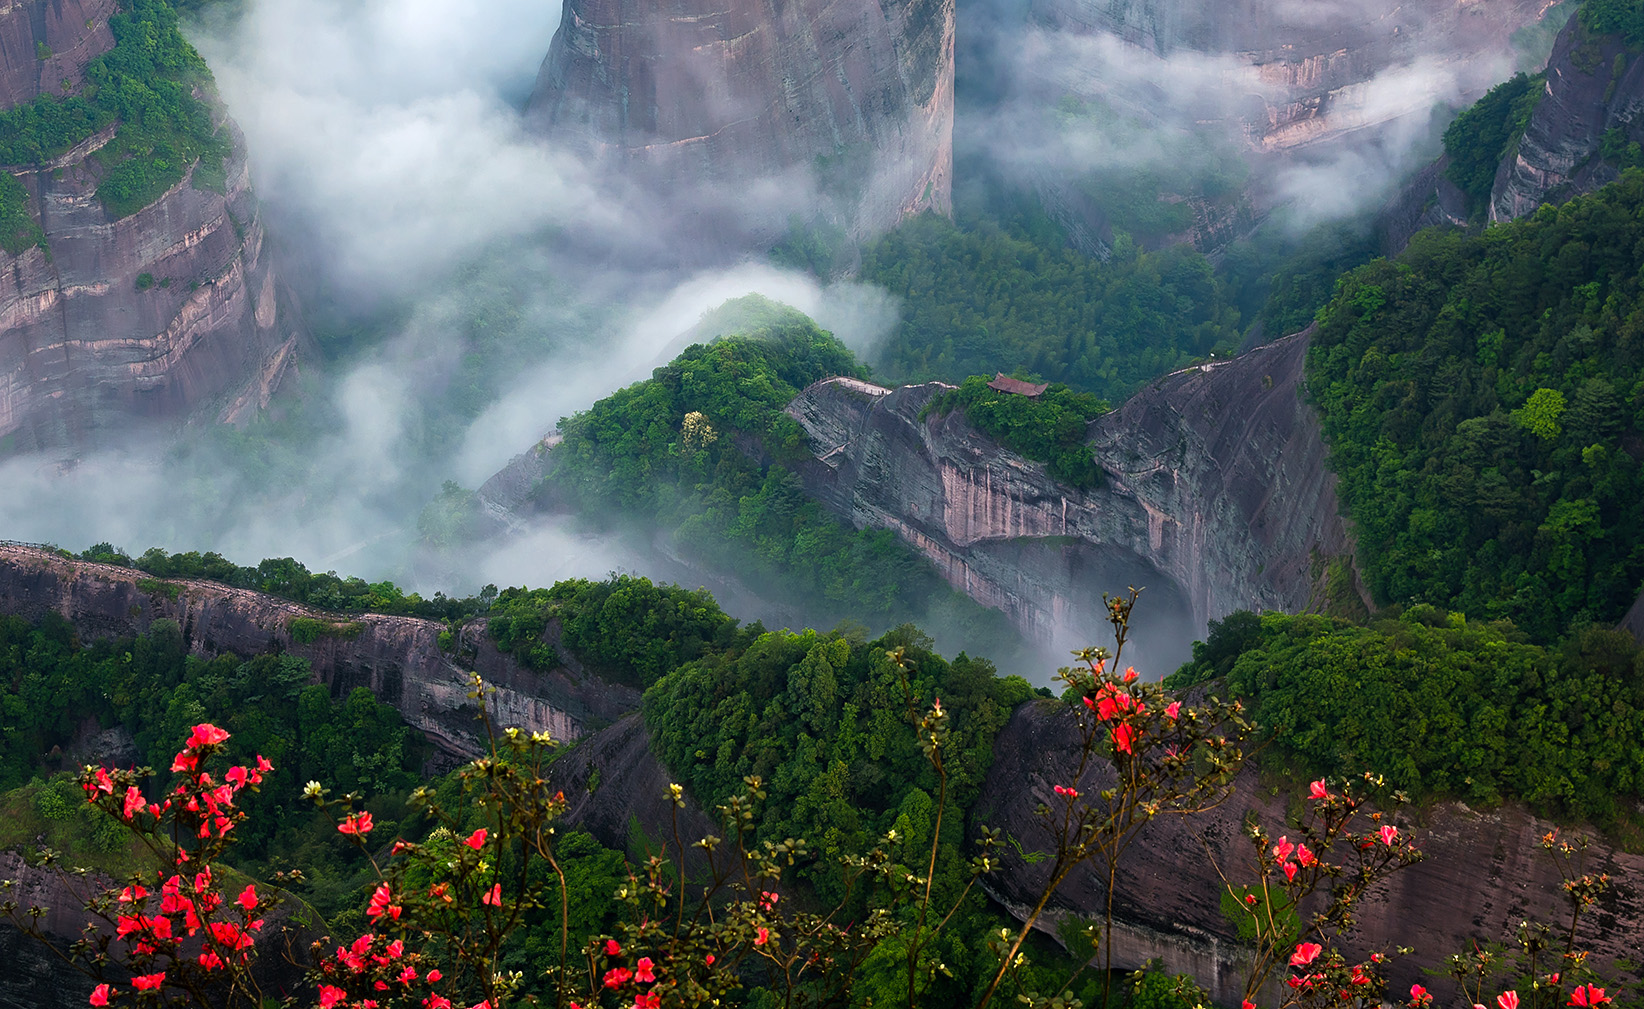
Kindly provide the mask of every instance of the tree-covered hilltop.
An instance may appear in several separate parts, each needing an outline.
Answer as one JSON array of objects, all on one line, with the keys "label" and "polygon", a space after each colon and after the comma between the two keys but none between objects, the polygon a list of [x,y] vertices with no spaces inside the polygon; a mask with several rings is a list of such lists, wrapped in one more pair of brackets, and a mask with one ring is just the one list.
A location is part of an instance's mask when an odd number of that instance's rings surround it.
[{"label": "tree-covered hilltop", "polygon": [[640,522],[659,531],[680,554],[708,569],[722,571],[784,602],[807,605],[838,617],[887,625],[929,618],[934,609],[958,614],[953,621],[968,642],[1010,650],[1017,639],[1003,616],[951,591],[928,561],[886,529],[855,529],[806,495],[792,466],[809,455],[802,428],[783,409],[804,387],[826,376],[866,376],[844,345],[796,311],[757,299],[730,305],[743,321],[734,335],[690,347],[648,379],[617,392],[559,425],[563,440],[554,450],[544,488],[590,517]]},{"label": "tree-covered hilltop", "polygon": [[1034,239],[987,220],[963,227],[930,213],[907,222],[864,251],[860,278],[885,288],[901,300],[902,320],[875,365],[894,381],[937,379],[956,382],[971,374],[1024,371],[1112,400],[1122,399],[1149,380],[1217,349],[1231,351],[1239,340],[1238,317],[1207,259],[1187,245],[1148,253],[1122,235],[1105,261],[1086,256],[1058,241]]},{"label": "tree-covered hilltop", "polygon": [[1462,111],[1445,131],[1443,138],[1445,153],[1448,158],[1447,177],[1467,195],[1470,212],[1478,215],[1487,206],[1496,175],[1502,161],[1513,152],[1545,90],[1545,74],[1529,75],[1521,73],[1492,88],[1472,106]]},{"label": "tree-covered hilltop", "polygon": [[1087,393],[1079,393],[1060,383],[1051,384],[1039,397],[1029,397],[991,389],[988,376],[974,376],[935,398],[922,410],[922,416],[939,416],[959,409],[975,427],[1024,457],[1045,462],[1052,477],[1075,488],[1088,488],[1097,484],[1101,475],[1087,442],[1087,424],[1110,411],[1108,404]]},{"label": "tree-covered hilltop", "polygon": [[1252,715],[1283,765],[1310,776],[1338,776],[1372,768],[1416,799],[1453,798],[1488,807],[1514,798],[1559,821],[1583,820],[1620,831],[1635,846],[1641,838],[1637,802],[1644,794],[1644,651],[1625,633],[1591,627],[1552,649],[1535,644],[1508,621],[1483,622],[1423,604],[1359,625],[1322,616],[1238,613],[1211,623],[1207,641],[1194,644],[1194,659],[1166,681],[1178,689],[1213,680],[1249,702]]},{"label": "tree-covered hilltop", "polygon": [[1320,313],[1308,360],[1308,388],[1319,410],[1346,509],[1357,529],[1361,570],[1379,603],[1427,603],[1486,619],[1509,618],[1540,641],[1552,641],[1587,623],[1614,623],[1644,585],[1644,425],[1644,292],[1639,275],[1644,262],[1644,172],[1634,170],[1605,190],[1473,237],[1424,232],[1397,261],[1377,261],[1344,275],[1331,302]]},{"label": "tree-covered hilltop", "polygon": [[225,182],[222,162],[231,149],[228,134],[215,123],[210,105],[195,93],[214,94],[214,84],[206,64],[178,30],[177,14],[168,0],[122,0],[108,23],[116,45],[86,66],[84,86],[78,94],[59,96],[42,94],[31,103],[0,112],[0,165],[31,165],[61,155],[106,126],[119,124],[113,139],[93,156],[102,175],[96,193],[113,218],[125,217],[147,205],[183,178],[197,159],[196,183],[220,188]]}]

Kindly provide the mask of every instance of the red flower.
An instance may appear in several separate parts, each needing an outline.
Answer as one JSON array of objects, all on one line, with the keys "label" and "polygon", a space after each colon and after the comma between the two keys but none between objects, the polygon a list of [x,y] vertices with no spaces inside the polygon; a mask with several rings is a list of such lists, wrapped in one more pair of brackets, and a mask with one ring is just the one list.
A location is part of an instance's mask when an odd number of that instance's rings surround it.
[{"label": "red flower", "polygon": [[338,829],[341,833],[362,835],[370,832],[374,827],[370,812],[348,813],[343,823],[339,824]]},{"label": "red flower", "polygon": [[1136,729],[1126,722],[1115,727],[1113,731],[1113,738],[1115,749],[1126,754],[1133,753],[1133,741],[1136,735]]},{"label": "red flower", "polygon": [[423,1000],[423,1005],[428,1009],[451,1009],[451,1002],[445,997],[436,994],[432,994]]},{"label": "red flower", "polygon": [[248,885],[244,890],[237,900],[238,904],[247,911],[253,911],[256,907],[258,903],[258,898],[253,885]]},{"label": "red flower", "polygon": [[1248,999],[1244,999],[1241,1004],[1241,1009],[1257,1009],[1256,1004]]},{"label": "red flower", "polygon": [[1299,966],[1312,963],[1322,950],[1321,944],[1304,942],[1298,944],[1294,953],[1289,959],[1290,966]]},{"label": "red flower", "polygon": [[163,982],[165,975],[164,971],[146,975],[134,976],[131,980],[133,987],[140,991],[158,989]]},{"label": "red flower", "polygon": [[418,977],[418,973],[414,967],[406,966],[395,979],[402,984],[408,984],[413,981]]},{"label": "red flower", "polygon": [[[374,919],[386,913],[391,919],[398,920],[402,910],[401,906],[394,903],[390,889],[386,884],[380,884],[375,890],[368,904],[367,914]],[[361,937],[369,944],[369,937]]]},{"label": "red flower", "polygon": [[484,844],[488,835],[487,828],[480,828],[461,843],[475,850],[479,850]]},{"label": "red flower", "polygon": [[235,790],[244,788],[249,778],[249,771],[244,766],[234,766],[225,773],[224,778]]},{"label": "red flower", "polygon": [[620,955],[622,951],[619,943],[614,939],[607,939],[605,945],[605,953],[609,956],[615,956]]},{"label": "red flower", "polygon": [[763,945],[768,941],[769,935],[769,929],[763,926],[758,928],[756,937],[754,941],[754,945]]},{"label": "red flower", "polygon": [[1380,838],[1383,843],[1389,846],[1393,845],[1398,835],[1398,831],[1396,827],[1389,825],[1385,825],[1380,828],[1379,833]]},{"label": "red flower", "polygon": [[1054,793],[1071,799],[1078,798],[1079,792],[1073,788],[1059,785],[1054,786]]},{"label": "red flower", "polygon": [[256,763],[257,771],[263,773],[271,772],[274,768],[273,764],[260,754],[256,757]]},{"label": "red flower", "polygon": [[217,744],[225,741],[231,736],[228,732],[208,723],[202,723],[195,726],[187,744],[191,748]]},{"label": "red flower", "polygon": [[1165,708],[1165,713],[1168,718],[1175,720],[1179,717],[1181,702],[1174,701]]},{"label": "red flower", "polygon": [[496,883],[489,891],[482,895],[482,903],[499,907],[500,908],[502,901],[500,889],[500,883]]},{"label": "red flower", "polygon": [[1275,844],[1272,850],[1274,858],[1278,861],[1282,862],[1287,860],[1295,849],[1295,845],[1288,841],[1287,836],[1281,836],[1277,844]]},{"label": "red flower", "polygon": [[199,964],[208,971],[220,969],[224,966],[222,959],[217,953],[211,951],[201,952],[198,958]]},{"label": "red flower", "polygon": [[634,1003],[634,1009],[660,1009],[661,1004],[660,996],[656,991],[638,994]]},{"label": "red flower", "polygon": [[321,985],[319,1005],[322,1009],[329,1009],[341,1002],[346,1002],[347,994],[345,990],[331,985]]},{"label": "red flower", "polygon": [[1286,876],[1287,881],[1293,881],[1298,870],[1297,864],[1291,862],[1287,862],[1282,865],[1282,870]]},{"label": "red flower", "polygon": [[1584,986],[1577,986],[1572,993],[1567,1005],[1593,1008],[1605,1003],[1611,1002],[1613,1000],[1605,995],[1605,989],[1589,985]]},{"label": "red flower", "polygon": [[1517,1009],[1520,999],[1516,991],[1510,990],[1497,996],[1497,1003],[1500,1009]]},{"label": "red flower", "polygon": [[1310,867],[1318,863],[1317,857],[1303,844],[1298,846],[1296,851],[1297,859],[1303,867]]},{"label": "red flower", "polygon": [[623,967],[617,967],[607,971],[602,979],[603,986],[611,989],[615,989],[620,987],[633,977],[633,971]]},{"label": "red flower", "polygon": [[1321,779],[1311,783],[1311,797],[1316,800],[1321,800],[1329,798],[1330,794],[1327,789],[1325,780]]},{"label": "red flower", "polygon": [[123,814],[125,819],[129,820],[138,812],[142,811],[147,804],[140,792],[135,786],[128,786],[123,803]]},{"label": "red flower", "polygon": [[170,771],[190,773],[196,770],[198,763],[198,755],[186,751],[182,751],[175,755]]},{"label": "red flower", "polygon": [[635,974],[635,980],[641,983],[650,983],[654,982],[655,978],[653,971],[654,964],[651,958],[647,957],[641,957],[637,964],[637,970]]},{"label": "red flower", "polygon": [[105,1006],[109,1004],[109,996],[111,992],[111,988],[109,984],[104,983],[97,986],[93,990],[89,999],[89,1003],[94,1006]]},{"label": "red flower", "polygon": [[1410,990],[1410,998],[1412,1006],[1425,1007],[1430,1006],[1433,999],[1431,994],[1422,986],[1418,984],[1413,984]]},{"label": "red flower", "polygon": [[1123,679],[1125,683],[1130,683],[1135,681],[1138,677],[1136,670],[1132,667],[1127,667],[1123,675]]}]

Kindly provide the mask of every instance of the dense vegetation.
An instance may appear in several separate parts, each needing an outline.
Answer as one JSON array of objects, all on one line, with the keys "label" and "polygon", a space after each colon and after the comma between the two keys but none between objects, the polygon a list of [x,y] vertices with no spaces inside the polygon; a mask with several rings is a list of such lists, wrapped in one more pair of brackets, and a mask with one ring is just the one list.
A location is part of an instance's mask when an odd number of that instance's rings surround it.
[{"label": "dense vegetation", "polygon": [[1620,34],[1635,47],[1644,46],[1644,4],[1636,0],[1586,0],[1578,15],[1586,28],[1597,34]]},{"label": "dense vegetation", "polygon": [[[959,610],[970,641],[1008,642],[1014,637],[1002,618],[951,592],[928,563],[888,530],[859,530],[831,515],[805,493],[791,465],[809,456],[802,428],[782,410],[803,387],[824,377],[864,375],[844,346],[797,312],[757,300],[739,335],[691,347],[649,379],[614,394],[561,424],[564,441],[554,450],[554,468],[545,485],[577,502],[584,514],[636,519],[666,535],[676,550],[708,568],[729,572],[756,589],[791,604],[804,603],[839,618],[893,622],[924,618],[935,607]],[[747,300],[730,308],[739,313],[750,311]]]},{"label": "dense vegetation", "polygon": [[28,209],[29,195],[20,182],[9,173],[0,172],[0,249],[15,256],[28,248],[43,241],[44,236]]},{"label": "dense vegetation", "polygon": [[1531,643],[1508,622],[1482,622],[1420,604],[1362,627],[1320,616],[1237,613],[1212,626],[1207,641],[1194,645],[1194,659],[1169,681],[1177,687],[1223,677],[1230,694],[1251,700],[1254,720],[1285,760],[1310,775],[1341,775],[1372,767],[1414,798],[1451,797],[1489,806],[1514,797],[1557,819],[1584,819],[1612,829],[1636,814],[1636,800],[1644,794],[1644,652],[1624,633],[1591,627],[1552,650]]},{"label": "dense vegetation", "polygon": [[1474,105],[1460,113],[1446,130],[1443,137],[1445,152],[1448,158],[1447,177],[1466,194],[1471,212],[1478,213],[1487,203],[1501,161],[1510,155],[1524,131],[1535,108],[1545,93],[1545,74],[1530,76],[1520,73],[1507,81],[1493,87]]},{"label": "dense vegetation", "polygon": [[1037,241],[984,221],[965,228],[930,213],[903,224],[864,252],[860,278],[882,286],[901,299],[903,317],[876,364],[893,380],[960,380],[975,373],[1030,373],[1117,401],[1151,379],[1218,348],[1230,352],[1239,339],[1238,318],[1206,259],[1187,245],[1146,253],[1125,235],[1116,238],[1109,259],[1095,260],[1054,241]]},{"label": "dense vegetation", "polygon": [[277,765],[261,793],[249,799],[254,816],[241,831],[240,854],[249,870],[301,864],[310,881],[302,892],[324,910],[350,899],[370,867],[337,839],[334,829],[296,796],[305,780],[318,779],[374,795],[372,808],[391,823],[401,818],[405,793],[421,780],[422,741],[405,727],[398,713],[363,688],[335,700],[324,686],[314,684],[308,662],[291,656],[261,655],[247,660],[227,654],[208,660],[189,654],[177,624],[159,620],[141,637],[81,642],[71,626],[53,613],[36,624],[18,617],[0,615],[0,789],[13,789],[55,769],[59,753],[89,728],[122,727],[135,741],[138,762],[162,771],[169,766],[178,741],[194,723],[210,720],[232,731],[235,758],[247,762],[260,752]]},{"label": "dense vegetation", "polygon": [[927,405],[923,414],[939,416],[960,409],[973,425],[1024,457],[1046,462],[1051,476],[1074,487],[1088,488],[1097,484],[1101,475],[1086,444],[1087,423],[1108,412],[1108,405],[1087,393],[1078,393],[1061,384],[1053,384],[1035,399],[989,388],[989,376],[971,376],[958,387],[938,396]]},{"label": "dense vegetation", "polygon": [[1644,172],[1634,170],[1606,190],[1474,237],[1424,232],[1397,262],[1376,261],[1345,276],[1320,319],[1309,357],[1309,388],[1318,405],[1344,501],[1357,528],[1362,572],[1379,602],[1425,602],[1485,619],[1509,618],[1539,641],[1551,641],[1588,622],[1613,622],[1625,612],[1644,581],[1644,381],[1643,224],[1635,211],[1644,196]]},{"label": "dense vegetation", "polygon": [[120,11],[108,19],[116,46],[87,65],[83,93],[58,99],[41,94],[34,102],[0,113],[0,164],[36,163],[63,153],[109,123],[120,123],[114,139],[94,155],[103,173],[97,192],[110,214],[117,218],[136,212],[179,181],[197,158],[208,176],[228,153],[229,138],[215,127],[210,106],[194,95],[197,88],[209,93],[213,85],[207,66],[178,30],[177,15],[168,0],[121,0]]}]

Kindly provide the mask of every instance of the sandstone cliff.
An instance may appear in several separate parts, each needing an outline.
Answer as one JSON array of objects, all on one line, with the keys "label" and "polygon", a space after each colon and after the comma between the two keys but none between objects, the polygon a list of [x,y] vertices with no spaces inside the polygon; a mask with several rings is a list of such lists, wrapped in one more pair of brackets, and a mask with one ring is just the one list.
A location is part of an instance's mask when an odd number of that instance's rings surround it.
[{"label": "sandstone cliff", "polygon": [[[156,201],[129,217],[113,220],[94,194],[101,170],[89,157],[114,136],[111,127],[46,164],[4,166],[28,191],[28,210],[45,233],[45,243],[12,256],[0,250],[0,454],[49,446],[78,447],[137,418],[171,418],[206,407],[220,420],[235,421],[266,404],[305,336],[271,260],[250,181],[243,139],[232,122],[222,122],[235,141],[222,184],[196,180],[194,170]],[[112,45],[107,23],[113,0],[20,0],[0,8],[0,107],[77,89],[85,64]],[[55,53],[49,61],[37,61],[36,42]]]},{"label": "sandstone cliff", "polygon": [[1516,148],[1503,161],[1492,190],[1489,217],[1493,223],[1527,215],[1544,203],[1559,202],[1596,190],[1619,176],[1618,165],[1601,157],[1600,150],[1606,131],[1617,130],[1627,144],[1644,140],[1644,61],[1638,52],[1628,48],[1619,36],[1592,36],[1576,17],[1572,17],[1557,39],[1547,67],[1546,93],[1536,108]]},{"label": "sandstone cliff", "polygon": [[1047,639],[1095,610],[1094,596],[1129,583],[1150,586],[1147,617],[1178,607],[1195,630],[1238,608],[1302,611],[1320,605],[1319,578],[1323,560],[1351,553],[1317,421],[1299,394],[1309,334],[1304,332],[1269,344],[1234,360],[1186,370],[1161,379],[1090,426],[1089,445],[1105,476],[1100,486],[1083,492],[1057,484],[1041,464],[1017,457],[971,427],[961,415],[919,417],[923,409],[944,387],[936,383],[892,390],[849,379],[828,379],[805,390],[787,409],[808,433],[816,459],[799,470],[808,492],[855,525],[890,528],[926,555],[956,588],[1008,614],[1028,635]]},{"label": "sandstone cliff", "polygon": [[1256,150],[1281,151],[1338,137],[1412,113],[1425,113],[1436,96],[1423,84],[1377,89],[1378,75],[1404,73],[1419,64],[1427,80],[1452,74],[1463,90],[1480,92],[1498,79],[1515,31],[1538,20],[1549,5],[1545,0],[1473,0],[1469,2],[1410,4],[1391,0],[1302,6],[1282,0],[1238,0],[1216,3],[1175,0],[1031,0],[1029,17],[1053,28],[1083,34],[1108,33],[1161,58],[1194,53],[1221,55],[1248,69],[1240,78],[1253,84],[1249,110],[1240,116]]},{"label": "sandstone cliff", "polygon": [[[138,634],[159,618],[176,621],[191,652],[209,657],[226,652],[246,656],[277,650],[309,659],[317,676],[336,696],[365,685],[451,756],[465,759],[483,750],[474,704],[468,698],[470,670],[478,671],[495,691],[487,701],[496,725],[547,731],[561,741],[570,742],[638,707],[638,692],[585,673],[569,655],[564,667],[546,675],[526,670],[492,646],[482,619],[465,625],[452,655],[438,648],[441,623],[414,618],[368,614],[346,615],[314,610],[286,600],[209,581],[175,580],[160,582],[132,569],[65,559],[53,553],[29,547],[0,545],[0,612],[37,619],[49,610],[61,614],[85,637]],[[337,632],[306,643],[294,639],[289,622],[302,616],[332,624]]]},{"label": "sandstone cliff", "polygon": [[834,218],[855,236],[872,235],[927,207],[949,211],[952,160],[954,0],[810,0],[784,5],[761,0],[657,6],[622,0],[568,0],[527,110],[528,120],[547,138],[586,149],[632,177],[673,194],[675,206],[688,201],[704,231],[736,230],[771,239],[787,228],[790,213],[807,217],[817,201],[834,206]]},{"label": "sandstone cliff", "polygon": [[[1506,939],[1526,915],[1557,921],[1565,912],[1558,871],[1540,847],[1540,837],[1555,826],[1512,804],[1483,814],[1458,803],[1442,803],[1402,826],[1412,833],[1426,860],[1395,874],[1364,909],[1351,946],[1360,951],[1411,945],[1416,954],[1393,962],[1391,993],[1418,981],[1444,997],[1449,993],[1419,971],[1474,942]],[[1164,817],[1146,827],[1120,866],[1114,901],[1119,922],[1113,951],[1115,967],[1134,968],[1160,955],[1170,970],[1189,972],[1223,1005],[1238,1002],[1244,969],[1233,928],[1219,911],[1218,864],[1237,881],[1250,856],[1242,825],[1249,816],[1281,835],[1289,792],[1271,793],[1252,771],[1241,775],[1228,802],[1197,817]],[[975,821],[1006,830],[1028,852],[1053,850],[1054,842],[1034,808],[1054,801],[1053,786],[1067,783],[1077,763],[1077,734],[1069,714],[1054,701],[1021,706],[996,741],[994,762],[974,810]],[[1635,955],[1644,919],[1644,858],[1597,843],[1586,852],[1584,871],[1611,873],[1615,885],[1598,910],[1586,919],[1581,936],[1602,962]],[[1037,900],[1049,861],[1031,865],[1009,850],[1002,871],[983,879],[987,892],[1019,916]],[[1070,876],[1051,904],[1052,916],[1097,916],[1105,902],[1105,885],[1095,872],[1081,870]],[[1094,776],[1080,787],[1097,787]]]}]

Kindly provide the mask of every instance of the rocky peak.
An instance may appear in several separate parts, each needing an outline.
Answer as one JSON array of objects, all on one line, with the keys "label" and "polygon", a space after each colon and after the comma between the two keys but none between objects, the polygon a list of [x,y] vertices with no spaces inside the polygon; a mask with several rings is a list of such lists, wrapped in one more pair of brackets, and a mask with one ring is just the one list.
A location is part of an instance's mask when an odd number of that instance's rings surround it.
[{"label": "rocky peak", "polygon": [[1571,18],[1558,37],[1547,67],[1545,94],[1535,109],[1518,144],[1504,159],[1492,189],[1489,217],[1493,223],[1526,216],[1544,203],[1559,202],[1593,191],[1619,177],[1620,161],[1606,157],[1606,134],[1612,133],[1613,154],[1623,155],[1626,145],[1644,141],[1644,59],[1619,36],[1595,36],[1585,28],[1579,15]]},{"label": "rocky peak", "polygon": [[737,228],[770,237],[782,233],[792,213],[807,215],[819,198],[853,234],[873,234],[924,208],[949,209],[952,155],[954,0],[801,0],[788,4],[743,0],[718,5],[695,0],[663,7],[626,0],[568,0],[527,110],[527,118],[542,135],[580,147],[641,183],[690,194],[698,214],[735,220]]},{"label": "rocky peak", "polygon": [[799,469],[808,492],[858,527],[890,528],[930,559],[955,588],[1004,613],[1033,638],[1088,642],[1101,590],[1132,584],[1149,586],[1150,600],[1137,614],[1174,626],[1174,638],[1237,609],[1303,610],[1322,606],[1325,561],[1351,554],[1316,417],[1300,396],[1309,333],[1303,332],[1229,361],[1195,367],[1162,378],[1090,427],[1089,446],[1104,475],[1100,485],[1083,491],[1056,483],[1042,464],[1021,458],[976,430],[960,414],[934,415],[924,409],[944,387],[937,384],[888,389],[849,379],[830,379],[806,389],[787,409],[809,435],[815,459]]},{"label": "rocky peak", "polygon": [[[94,442],[101,431],[126,427],[134,417],[175,418],[210,404],[217,418],[233,422],[264,406],[308,338],[266,249],[257,201],[252,192],[243,137],[231,121],[220,121],[233,141],[221,175],[192,165],[181,181],[136,212],[116,219],[95,194],[106,168],[94,157],[116,134],[112,125],[48,162],[3,166],[27,194],[25,210],[44,237],[16,254],[0,251],[0,454],[46,447],[78,448]],[[108,26],[113,0],[15,0],[0,7],[0,99],[11,105],[77,88],[85,65],[114,44]]]}]

